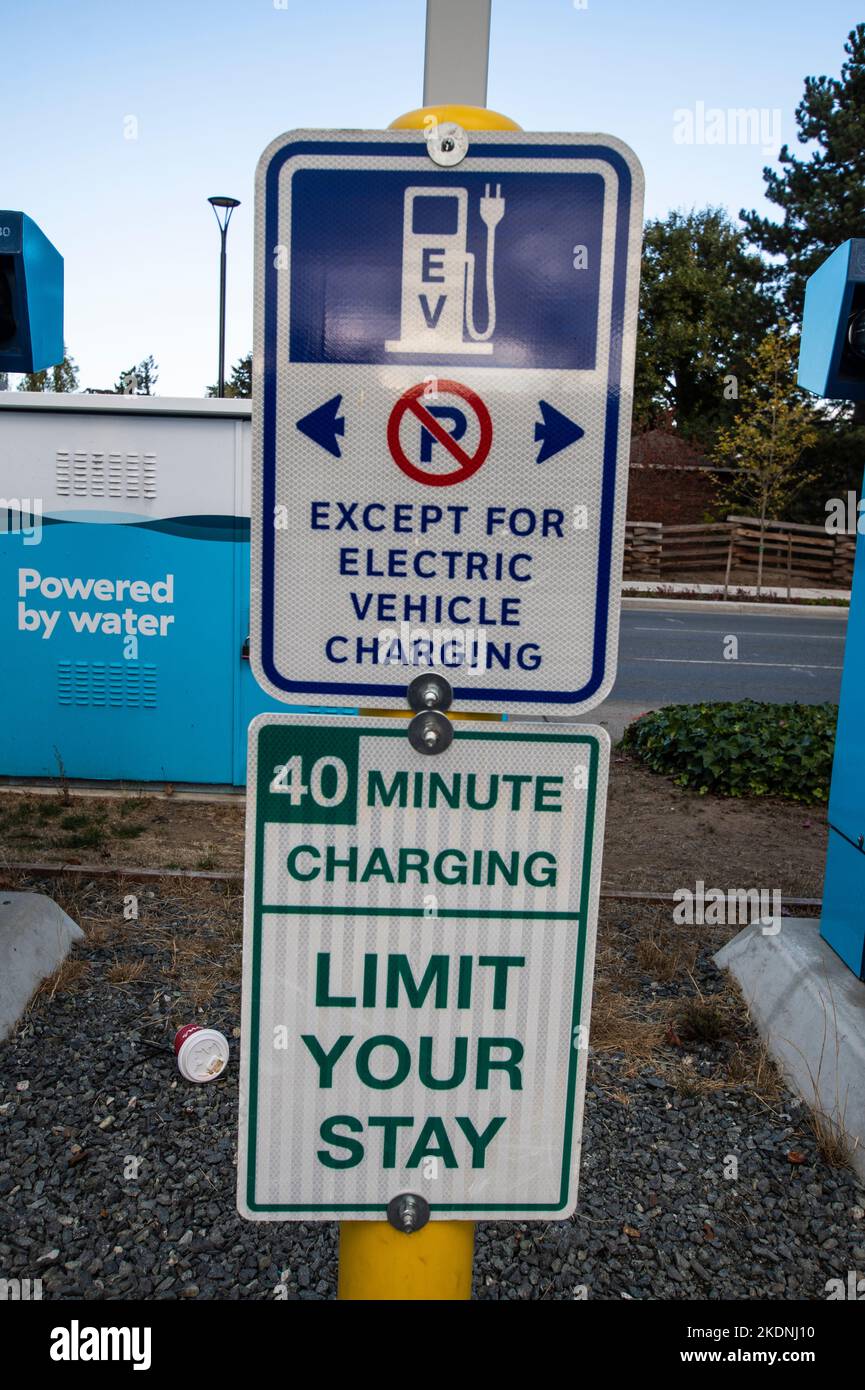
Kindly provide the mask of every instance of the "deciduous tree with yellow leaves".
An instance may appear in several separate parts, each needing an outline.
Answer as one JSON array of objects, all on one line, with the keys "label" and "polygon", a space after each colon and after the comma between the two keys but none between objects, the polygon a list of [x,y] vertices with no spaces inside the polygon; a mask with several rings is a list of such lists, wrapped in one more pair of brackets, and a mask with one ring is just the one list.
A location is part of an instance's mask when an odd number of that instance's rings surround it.
[{"label": "deciduous tree with yellow leaves", "polygon": [[719,487],[719,501],[730,510],[749,509],[759,517],[761,538],[758,567],[758,590],[762,585],[763,537],[767,520],[778,519],[797,492],[816,476],[801,465],[802,454],[818,440],[817,416],[808,396],[796,384],[798,341],[783,322],[765,336],[750,359],[739,387],[739,408],[730,427],[720,430],[712,456],[716,464],[735,469]]}]

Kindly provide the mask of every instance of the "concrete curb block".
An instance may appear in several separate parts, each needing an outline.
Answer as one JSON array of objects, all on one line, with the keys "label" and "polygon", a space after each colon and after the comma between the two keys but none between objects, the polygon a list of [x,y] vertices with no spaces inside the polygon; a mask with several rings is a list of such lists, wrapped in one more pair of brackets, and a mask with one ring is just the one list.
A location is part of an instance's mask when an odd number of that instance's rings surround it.
[{"label": "concrete curb block", "polygon": [[713,957],[719,968],[729,969],[742,990],[753,1022],[794,1090],[811,1107],[826,1116],[851,1140],[851,1164],[861,1179],[865,1180],[865,982],[859,981],[819,935],[819,920],[814,918],[773,918],[769,934],[758,924],[747,927]]},{"label": "concrete curb block", "polygon": [[84,932],[51,898],[37,893],[0,891],[0,1040],[6,1038],[19,1020],[38,985],[62,964],[74,943],[84,938]]}]

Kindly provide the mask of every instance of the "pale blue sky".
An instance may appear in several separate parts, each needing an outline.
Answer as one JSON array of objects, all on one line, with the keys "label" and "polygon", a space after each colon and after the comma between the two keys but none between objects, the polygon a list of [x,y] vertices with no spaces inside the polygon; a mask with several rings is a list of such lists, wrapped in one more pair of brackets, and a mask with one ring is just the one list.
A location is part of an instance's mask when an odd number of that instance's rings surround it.
[{"label": "pale blue sky", "polygon": [[[253,182],[258,155],[275,135],[295,127],[380,128],[421,102],[425,0],[151,0],[137,5],[108,0],[2,0],[3,123],[0,147],[0,206],[29,212],[66,257],[66,336],[85,386],[111,386],[121,370],[152,351],[159,363],[159,395],[200,395],[216,375],[218,233],[206,196],[223,192],[242,199],[229,231],[228,362],[251,346]],[[794,115],[806,74],[839,73],[846,35],[863,14],[849,0],[587,0],[493,0],[489,103],[530,130],[603,131],[631,143],[646,168],[648,216],[708,203],[763,208],[761,167],[776,158],[757,145],[682,145],[673,139],[676,109],[754,107],[780,113],[781,141],[795,142]],[[138,139],[127,139],[131,116],[138,122]]]}]

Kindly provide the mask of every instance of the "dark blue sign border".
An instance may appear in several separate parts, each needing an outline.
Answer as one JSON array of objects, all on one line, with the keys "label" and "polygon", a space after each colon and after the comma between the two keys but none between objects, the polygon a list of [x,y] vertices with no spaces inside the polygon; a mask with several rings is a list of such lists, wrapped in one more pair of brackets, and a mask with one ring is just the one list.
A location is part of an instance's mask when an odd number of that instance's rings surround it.
[{"label": "dark blue sign border", "polygon": [[[611,320],[594,639],[591,676],[578,691],[509,690],[472,685],[454,688],[454,700],[511,703],[582,703],[603,685],[609,616],[609,592],[615,499],[616,460],[620,404],[620,385],[632,189],[630,168],[619,152],[603,145],[493,145],[481,142],[469,146],[465,164],[491,157],[542,160],[583,158],[608,162],[619,179]],[[263,498],[260,653],[263,670],[275,687],[290,694],[404,698],[410,674],[392,683],[290,681],[277,670],[274,660],[274,540],[276,408],[277,270],[270,254],[265,259],[264,314]],[[273,155],[266,172],[264,247],[278,244],[278,199],[280,170],[289,159],[299,155],[384,156],[415,159],[427,150],[421,134],[417,143],[302,141],[282,147]]]}]

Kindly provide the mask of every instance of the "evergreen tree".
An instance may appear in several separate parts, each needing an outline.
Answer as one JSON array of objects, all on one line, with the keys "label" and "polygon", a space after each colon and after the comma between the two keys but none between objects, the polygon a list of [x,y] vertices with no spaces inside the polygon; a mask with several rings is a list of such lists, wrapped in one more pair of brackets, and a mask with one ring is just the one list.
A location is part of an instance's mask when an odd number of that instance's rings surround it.
[{"label": "evergreen tree", "polygon": [[865,454],[865,427],[852,424],[850,408],[837,403],[816,403],[815,415],[816,441],[803,452],[802,465],[806,478],[801,488],[788,502],[784,509],[786,520],[808,524],[824,524],[826,516],[826,500],[833,497],[845,498],[851,490],[861,495]]},{"label": "evergreen tree", "polygon": [[730,420],[735,409],[736,381],[747,359],[777,317],[776,306],[764,290],[765,266],[761,256],[748,252],[743,234],[722,209],[709,208],[688,213],[674,211],[664,219],[648,223],[645,229],[635,383],[635,426],[644,428],[669,421],[683,435],[708,448],[720,423]]},{"label": "evergreen tree", "polygon": [[[232,367],[230,376],[225,385],[225,398],[252,398],[252,351],[250,350],[245,356],[240,358]],[[218,397],[218,384],[212,384],[207,389],[207,397]]]},{"label": "evergreen tree", "polygon": [[127,371],[122,373],[114,388],[114,392],[118,394],[155,395],[154,387],[158,379],[158,367],[152,354],[139,363],[133,366]]},{"label": "evergreen tree", "polygon": [[62,362],[54,366],[32,373],[26,374],[18,385],[17,390],[28,392],[50,392],[73,393],[79,390],[79,371],[73,358],[65,351]]},{"label": "evergreen tree", "polygon": [[798,159],[785,144],[779,155],[782,173],[764,168],[765,197],[784,211],[780,224],[758,215],[756,211],[740,213],[752,243],[768,254],[786,258],[771,272],[783,295],[787,313],[795,322],[801,318],[806,280],[831,251],[847,239],[865,234],[865,24],[861,23],[848,35],[840,78],[806,77],[804,96],[796,111],[799,143],[816,146],[807,159]]}]

